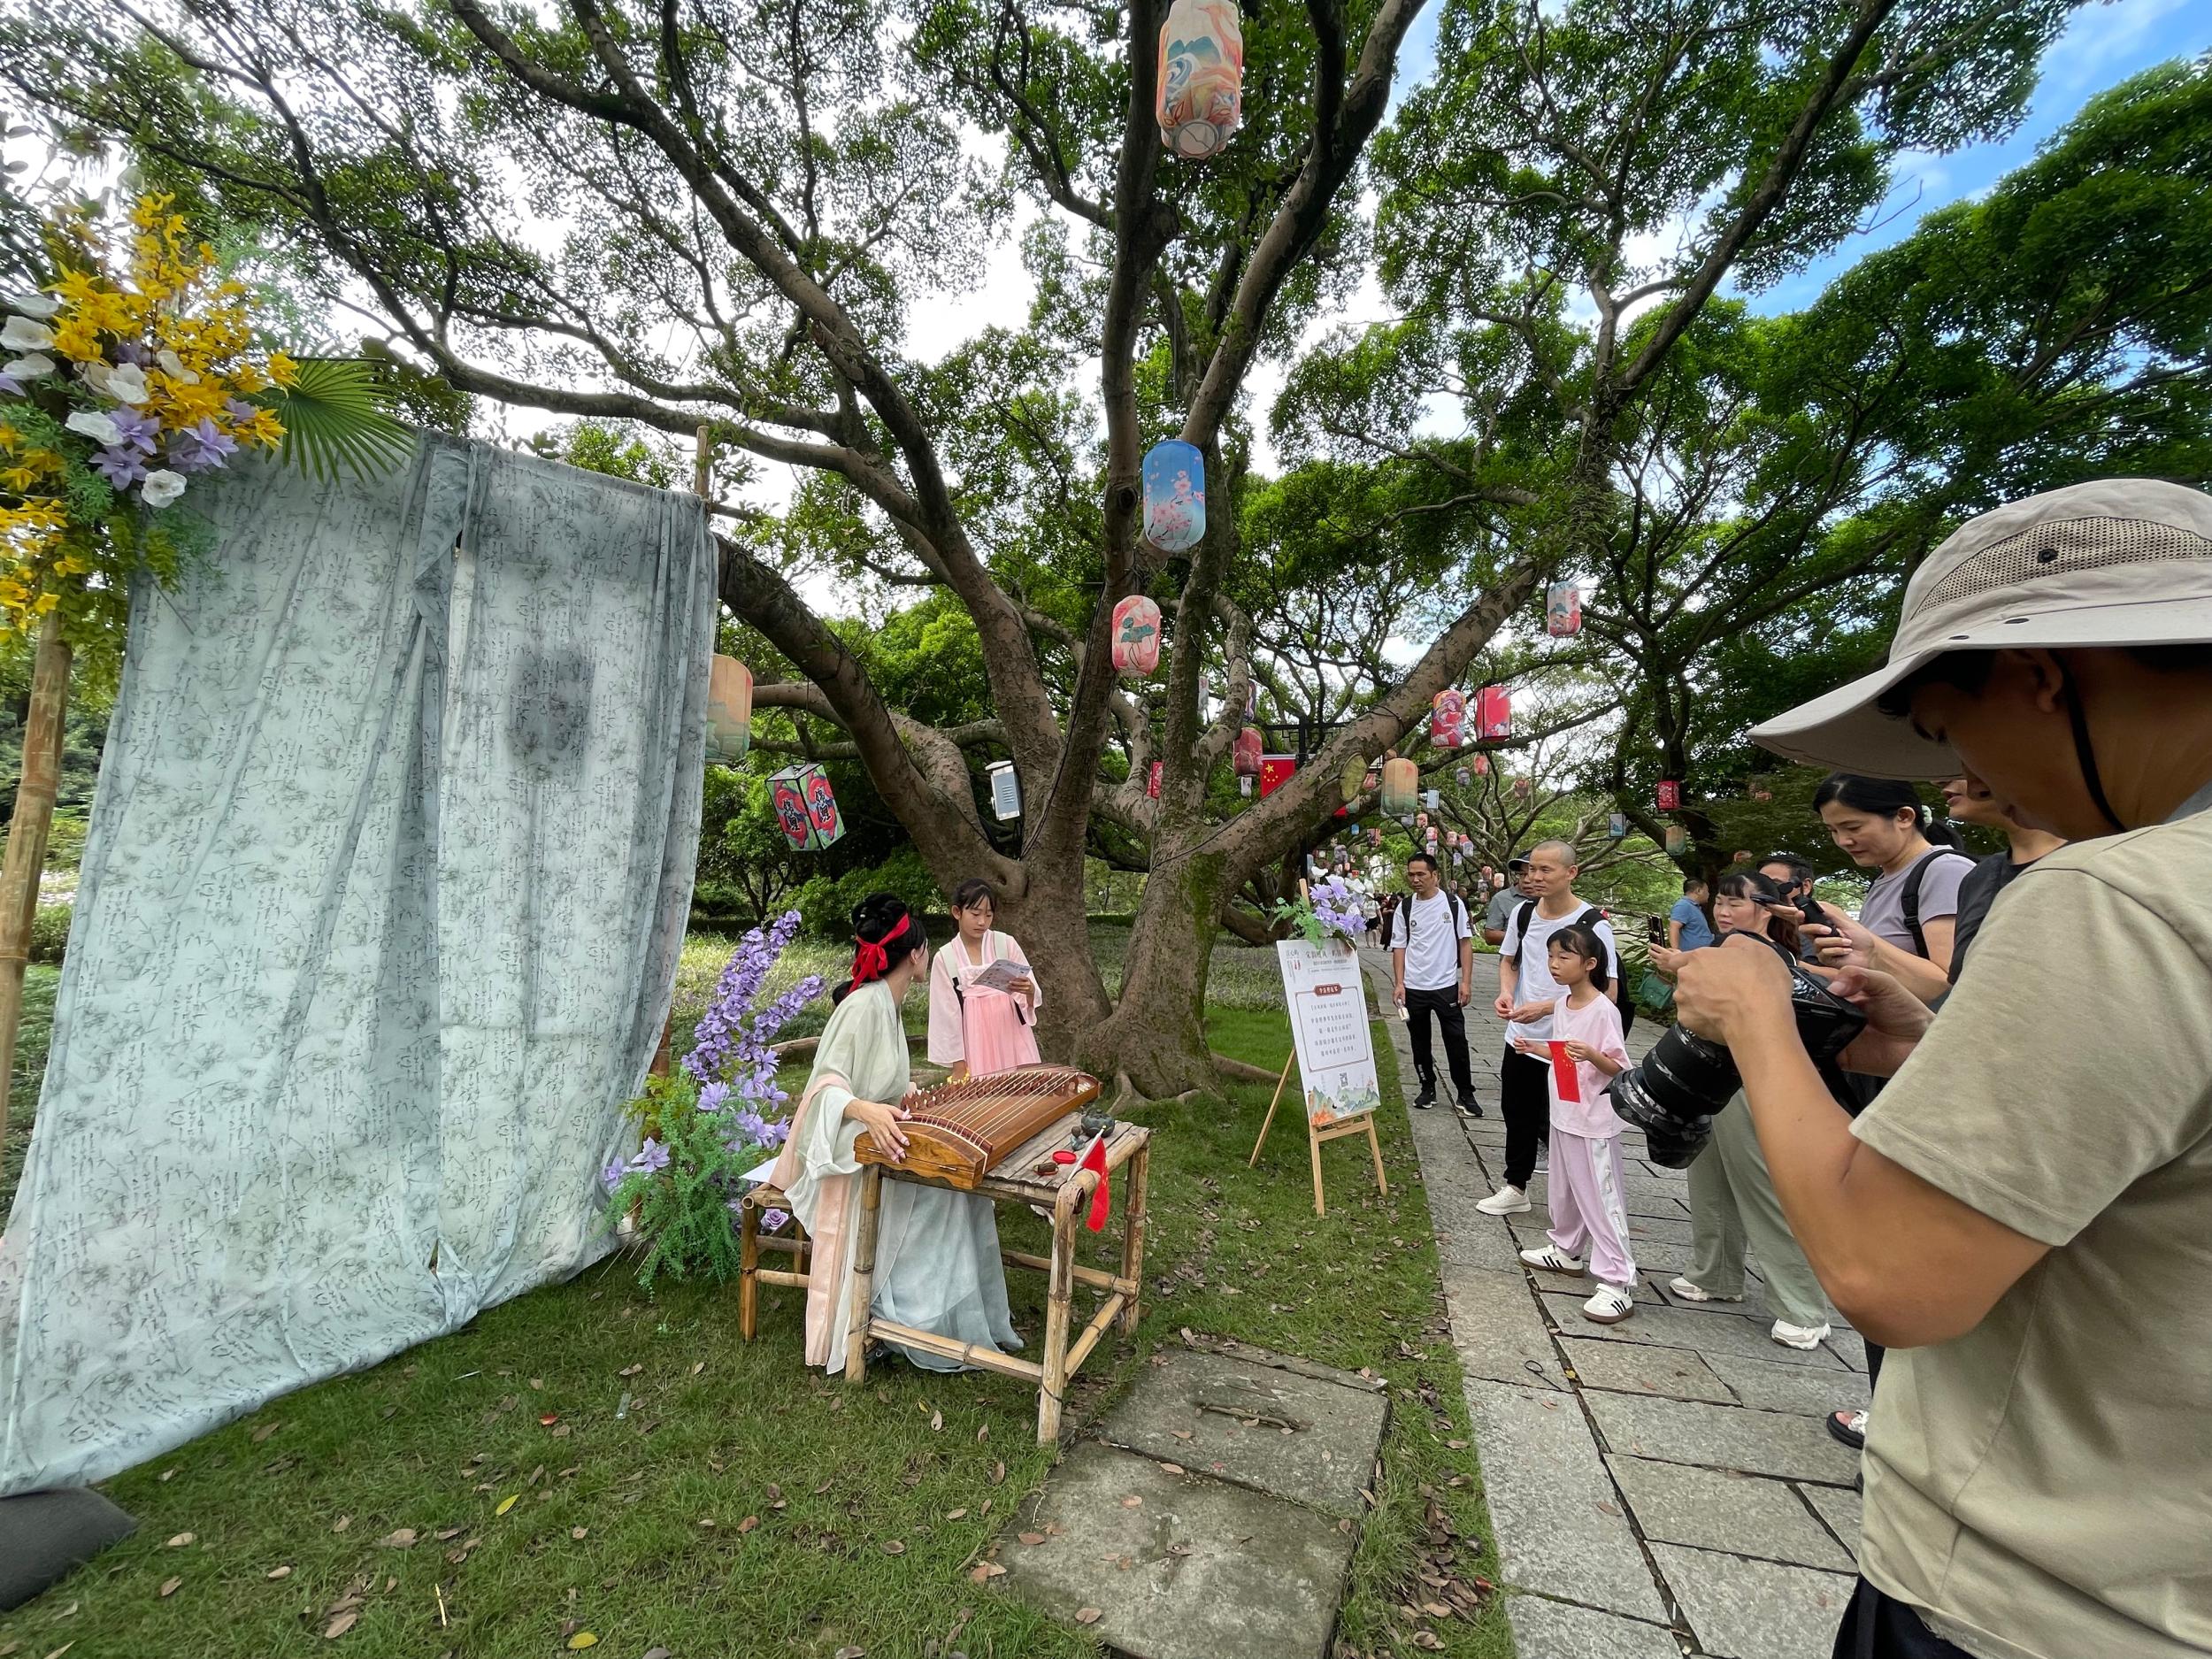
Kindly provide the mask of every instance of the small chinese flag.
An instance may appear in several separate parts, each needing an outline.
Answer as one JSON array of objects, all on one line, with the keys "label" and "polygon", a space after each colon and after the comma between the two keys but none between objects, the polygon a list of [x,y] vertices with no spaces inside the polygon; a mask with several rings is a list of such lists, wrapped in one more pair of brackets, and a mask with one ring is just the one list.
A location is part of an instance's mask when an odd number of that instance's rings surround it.
[{"label": "small chinese flag", "polygon": [[1110,1210],[1110,1194],[1108,1178],[1104,1133],[1101,1132],[1087,1147],[1079,1161],[1079,1169],[1095,1171],[1099,1179],[1086,1220],[1087,1228],[1094,1233],[1104,1229]]},{"label": "small chinese flag", "polygon": [[1580,1103],[1578,1072],[1563,1041],[1552,1041],[1547,1043],[1555,1082],[1560,1101],[1570,1103]]}]

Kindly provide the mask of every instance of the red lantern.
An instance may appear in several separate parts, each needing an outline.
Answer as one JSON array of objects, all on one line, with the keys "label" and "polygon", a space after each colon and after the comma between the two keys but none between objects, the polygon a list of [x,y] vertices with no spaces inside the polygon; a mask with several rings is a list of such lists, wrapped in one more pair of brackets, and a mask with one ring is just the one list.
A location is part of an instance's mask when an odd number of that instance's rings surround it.
[{"label": "red lantern", "polygon": [[1149,798],[1156,800],[1160,798],[1164,772],[1164,762],[1156,761],[1150,763],[1148,778],[1147,792]]},{"label": "red lantern", "polygon": [[1471,770],[1476,776],[1487,776],[1491,770],[1491,762],[1487,754],[1478,752],[1474,757],[1471,763]]},{"label": "red lantern", "polygon": [[1238,11],[1231,0],[1175,0],[1160,31],[1156,116],[1164,144],[1178,156],[1199,160],[1211,156],[1224,147],[1239,126],[1244,55]]},{"label": "red lantern", "polygon": [[1655,798],[1657,810],[1663,811],[1679,810],[1681,804],[1681,784],[1678,780],[1663,779],[1657,783]]},{"label": "red lantern", "polygon": [[1547,633],[1555,637],[1571,636],[1578,633],[1581,625],[1581,604],[1578,588],[1571,583],[1555,583],[1548,587],[1547,595]]},{"label": "red lantern", "polygon": [[1463,695],[1455,688],[1448,687],[1435,694],[1432,705],[1431,740],[1439,749],[1455,749],[1463,742],[1466,712],[1466,701]]},{"label": "red lantern", "polygon": [[830,781],[819,764],[807,761],[777,772],[771,780],[772,806],[782,831],[794,851],[819,850],[840,840],[845,830]]},{"label": "red lantern", "polygon": [[1252,780],[1259,775],[1263,766],[1263,741],[1262,734],[1256,727],[1245,726],[1239,733],[1233,745],[1233,770],[1239,778],[1240,792],[1248,795],[1252,790]]},{"label": "red lantern", "polygon": [[1501,739],[1511,736],[1511,718],[1509,692],[1505,687],[1494,685],[1479,688],[1476,699],[1476,715],[1479,736],[1484,739]]},{"label": "red lantern", "polygon": [[1532,780],[1526,776],[1517,776],[1512,781],[1512,789],[1516,796],[1525,799],[1531,795],[1532,788]]},{"label": "red lantern", "polygon": [[1111,618],[1111,663],[1118,675],[1127,679],[1141,679],[1157,670],[1162,634],[1162,614],[1156,603],[1140,594],[1122,599],[1115,607]]},{"label": "red lantern", "polygon": [[1381,769],[1381,810],[1394,817],[1413,813],[1418,786],[1418,769],[1411,759],[1394,756],[1386,759]]},{"label": "red lantern", "polygon": [[744,757],[749,749],[749,724],[754,695],[754,678],[748,667],[733,657],[718,654],[711,658],[707,708],[705,757],[709,763],[733,764]]}]

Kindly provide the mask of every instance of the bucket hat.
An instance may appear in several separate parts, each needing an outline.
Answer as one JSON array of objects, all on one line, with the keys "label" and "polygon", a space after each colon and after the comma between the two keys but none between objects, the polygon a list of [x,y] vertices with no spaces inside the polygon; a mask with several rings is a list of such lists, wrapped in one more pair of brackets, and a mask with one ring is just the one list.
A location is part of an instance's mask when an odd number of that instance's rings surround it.
[{"label": "bucket hat", "polygon": [[2115,479],[2077,485],[2023,498],[1969,520],[1939,545],[1909,580],[1887,664],[1883,668],[1753,728],[1755,742],[1798,761],[1869,776],[1919,780],[1956,775],[1960,762],[1948,746],[1930,741],[1877,705],[1884,695],[1943,655],[2015,648],[2108,648],[2212,642],[2212,495],[2155,479]]}]

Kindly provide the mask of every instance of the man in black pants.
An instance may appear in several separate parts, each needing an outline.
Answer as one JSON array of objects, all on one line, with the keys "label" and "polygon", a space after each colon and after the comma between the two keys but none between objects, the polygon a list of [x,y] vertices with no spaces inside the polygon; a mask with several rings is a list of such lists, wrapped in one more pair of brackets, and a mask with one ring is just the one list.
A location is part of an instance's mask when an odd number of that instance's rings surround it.
[{"label": "man in black pants", "polygon": [[1419,1090],[1412,1104],[1418,1109],[1432,1109],[1436,1101],[1436,1073],[1431,1043],[1431,1015],[1441,1025],[1445,1050],[1456,1093],[1457,1110],[1464,1118],[1480,1118],[1483,1111],[1474,1094],[1466,1041],[1463,1010],[1471,994],[1471,932],[1463,902],[1441,891],[1435,860],[1425,853],[1415,853],[1406,865],[1410,895],[1393,916],[1387,942],[1392,951],[1394,1001],[1407,1010]]},{"label": "man in black pants", "polygon": [[[1620,993],[1617,947],[1609,924],[1572,891],[1578,865],[1573,847],[1562,841],[1548,841],[1532,849],[1522,890],[1532,895],[1512,911],[1502,942],[1496,1010],[1513,1033],[1540,1042],[1550,1037],[1553,1002],[1565,994],[1549,972],[1548,948],[1552,933],[1586,918],[1607,951],[1608,992],[1617,1002]],[[1518,1052],[1508,1045],[1501,1064],[1501,1111],[1508,1129],[1504,1178],[1498,1191],[1475,1206],[1485,1214],[1503,1216],[1530,1210],[1525,1187],[1535,1171],[1540,1145],[1548,1138],[1549,1067],[1545,1061]]]}]

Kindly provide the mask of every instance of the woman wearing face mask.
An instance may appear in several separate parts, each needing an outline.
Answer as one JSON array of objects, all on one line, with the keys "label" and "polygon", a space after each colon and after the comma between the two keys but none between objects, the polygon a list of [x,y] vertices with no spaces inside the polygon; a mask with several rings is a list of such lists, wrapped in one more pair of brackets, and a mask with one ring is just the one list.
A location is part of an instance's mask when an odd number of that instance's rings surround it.
[{"label": "woman wearing face mask", "polygon": [[[1809,1263],[1786,1224],[1750,1118],[1739,1094],[1714,1117],[1712,1139],[1688,1168],[1694,1261],[1688,1271],[1668,1286],[1672,1294],[1689,1302],[1743,1300],[1746,1246],[1756,1256],[1774,1320],[1769,1334],[1777,1344],[1811,1350],[1831,1333],[1827,1300]],[[1778,886],[1756,872],[1738,870],[1721,876],[1713,893],[1712,911],[1723,949],[1763,949],[1747,942],[1730,943],[1734,934],[1755,934],[1796,956],[1800,939],[1793,910]],[[1655,967],[1671,974],[1690,953],[1655,946],[1650,952]]]}]

